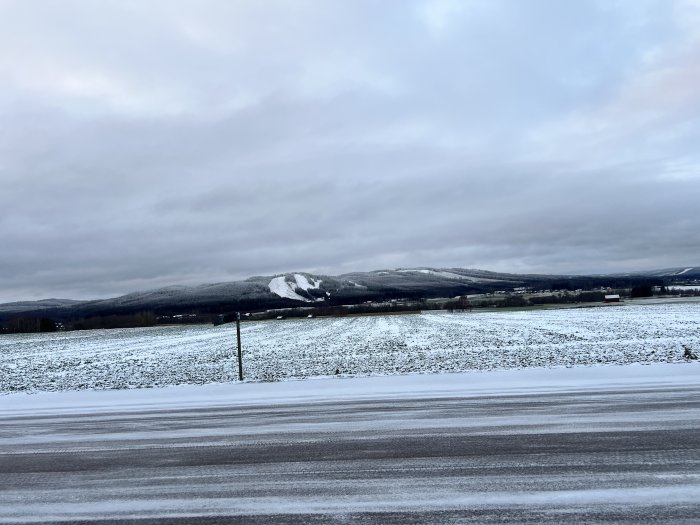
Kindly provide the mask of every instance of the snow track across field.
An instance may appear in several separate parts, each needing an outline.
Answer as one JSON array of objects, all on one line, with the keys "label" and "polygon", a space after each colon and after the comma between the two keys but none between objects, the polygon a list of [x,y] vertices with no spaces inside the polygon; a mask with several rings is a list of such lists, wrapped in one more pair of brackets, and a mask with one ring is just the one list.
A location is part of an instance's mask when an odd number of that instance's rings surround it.
[{"label": "snow track across field", "polygon": [[[270,381],[332,375],[336,370],[349,375],[374,375],[560,366],[668,362],[682,361],[682,345],[700,348],[700,303],[687,303],[556,310],[379,316],[252,322],[242,323],[245,379]],[[237,375],[235,325],[168,327],[0,336],[0,391],[128,388],[235,381]]]}]

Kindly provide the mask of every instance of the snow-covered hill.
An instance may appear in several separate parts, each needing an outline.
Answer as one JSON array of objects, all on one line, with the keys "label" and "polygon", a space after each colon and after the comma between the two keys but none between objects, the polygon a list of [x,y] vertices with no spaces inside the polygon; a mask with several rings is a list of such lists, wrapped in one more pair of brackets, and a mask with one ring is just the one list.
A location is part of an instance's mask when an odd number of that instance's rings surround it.
[{"label": "snow-covered hill", "polygon": [[700,279],[700,267],[685,266],[687,267],[669,268],[644,272],[636,272],[629,275],[645,275],[659,277],[664,277],[686,279]]},{"label": "snow-covered hill", "polygon": [[58,308],[67,307],[81,303],[84,301],[80,301],[65,299],[43,299],[45,300],[33,301],[25,301],[0,304],[0,312],[12,312],[35,311]]}]

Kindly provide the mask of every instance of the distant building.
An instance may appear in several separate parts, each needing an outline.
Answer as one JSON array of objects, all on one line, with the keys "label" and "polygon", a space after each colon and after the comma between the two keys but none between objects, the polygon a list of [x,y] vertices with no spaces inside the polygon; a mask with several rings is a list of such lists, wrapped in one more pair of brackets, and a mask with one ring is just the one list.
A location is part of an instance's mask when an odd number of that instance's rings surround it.
[{"label": "distant building", "polygon": [[619,294],[606,294],[604,297],[605,303],[621,302],[621,299]]}]

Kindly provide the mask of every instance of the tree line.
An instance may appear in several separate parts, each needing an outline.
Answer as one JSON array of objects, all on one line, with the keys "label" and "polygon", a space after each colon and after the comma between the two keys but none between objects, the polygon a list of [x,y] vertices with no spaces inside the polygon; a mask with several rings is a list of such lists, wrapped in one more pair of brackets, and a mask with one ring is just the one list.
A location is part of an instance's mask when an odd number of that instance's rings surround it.
[{"label": "tree line", "polygon": [[45,317],[20,317],[6,321],[0,326],[0,333],[34,333],[55,332],[61,330],[71,331],[76,330],[125,328],[154,326],[158,323],[156,317],[152,312],[140,312],[133,314],[96,316],[61,322]]}]

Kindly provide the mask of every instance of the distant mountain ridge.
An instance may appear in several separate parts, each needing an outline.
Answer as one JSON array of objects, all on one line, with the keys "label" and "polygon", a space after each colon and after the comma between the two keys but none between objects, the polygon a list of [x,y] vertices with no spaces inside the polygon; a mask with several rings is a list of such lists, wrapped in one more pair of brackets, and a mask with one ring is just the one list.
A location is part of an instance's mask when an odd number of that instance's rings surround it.
[{"label": "distant mountain ridge", "polygon": [[676,268],[671,268],[641,272],[633,272],[625,274],[617,274],[620,275],[639,275],[655,277],[677,277],[687,279],[698,279],[700,272],[700,268],[696,267],[678,267]]},{"label": "distant mountain ridge", "polygon": [[295,272],[270,276],[257,276],[238,281],[187,286],[176,285],[100,300],[78,301],[63,299],[51,299],[0,304],[0,320],[22,315],[51,316],[60,319],[83,317],[94,315],[115,315],[146,311],[169,315],[187,312],[215,313],[304,306],[355,304],[363,302],[402,298],[411,299],[445,297],[499,291],[511,291],[520,287],[540,289],[574,289],[600,286],[623,287],[650,280],[658,284],[700,279],[700,267],[682,267],[623,274],[595,275],[556,275],[500,273],[476,269],[419,267],[346,273],[338,276],[318,275],[305,272]]},{"label": "distant mountain ridge", "polygon": [[23,301],[6,303],[0,304],[0,313],[5,312],[35,311],[44,309],[48,309],[66,307],[82,303],[85,301],[65,299],[58,299],[52,298],[35,301]]}]

